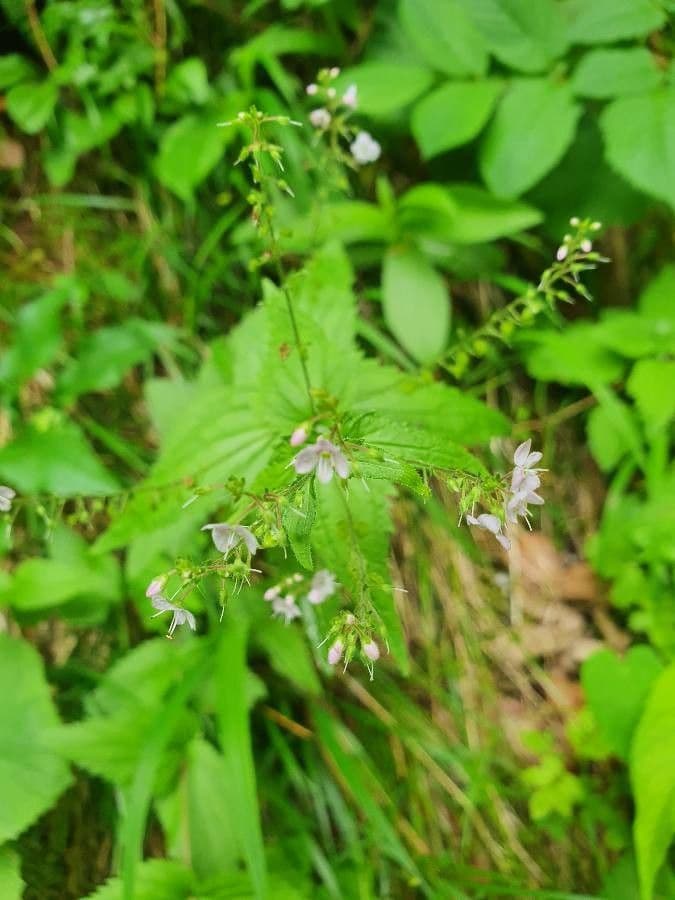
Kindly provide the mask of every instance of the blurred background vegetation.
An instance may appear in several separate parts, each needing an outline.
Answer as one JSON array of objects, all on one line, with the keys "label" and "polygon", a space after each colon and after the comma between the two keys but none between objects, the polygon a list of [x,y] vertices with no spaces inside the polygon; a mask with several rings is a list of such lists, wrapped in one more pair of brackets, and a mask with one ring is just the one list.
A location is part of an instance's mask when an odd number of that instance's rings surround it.
[{"label": "blurred background vegetation", "polygon": [[[150,900],[260,896],[266,866],[268,897],[601,898],[623,900],[675,897],[668,850],[675,827],[675,473],[671,452],[675,388],[675,268],[672,253],[675,195],[675,105],[673,5],[669,0],[252,0],[248,3],[223,0],[0,0],[0,211],[0,479],[28,500],[1,523],[0,616],[0,897],[37,899],[129,896]],[[391,563],[411,665],[405,678],[385,659],[371,684],[359,669],[331,679],[300,633],[260,614],[246,634],[234,631],[221,642],[216,673],[190,708],[187,670],[193,642],[165,642],[143,599],[147,582],[189,538],[170,523],[121,543],[99,536],[199,395],[229,363],[224,337],[261,298],[257,237],[248,215],[246,173],[235,166],[240,130],[216,126],[252,104],[305,123],[279,133],[295,198],[277,203],[286,257],[294,266],[329,239],[344,244],[354,269],[363,349],[411,372],[420,367],[507,414],[516,442],[533,435],[549,470],[540,531],[520,534],[509,558],[459,532],[454,497],[440,485],[426,505],[403,492],[396,501]],[[503,342],[471,345],[465,360],[448,371],[434,371],[426,357],[444,351],[540,279],[574,215],[602,222],[598,247],[611,261],[586,279],[594,300],[538,316]],[[305,88],[320,67],[338,65],[338,86],[358,85],[357,121],[383,145],[380,162],[355,172],[346,193],[338,191],[318,163]],[[221,753],[208,717],[222,694],[242,698]],[[253,758],[259,805],[253,809],[237,786],[253,779]],[[119,854],[123,843],[142,847],[144,863]]]}]

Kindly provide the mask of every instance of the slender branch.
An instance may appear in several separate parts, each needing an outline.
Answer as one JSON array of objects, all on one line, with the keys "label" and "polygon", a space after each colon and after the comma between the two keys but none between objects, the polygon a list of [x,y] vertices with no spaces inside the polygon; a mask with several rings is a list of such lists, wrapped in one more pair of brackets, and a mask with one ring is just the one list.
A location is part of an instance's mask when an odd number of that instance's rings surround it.
[{"label": "slender branch", "polygon": [[50,72],[55,70],[58,66],[58,62],[52,51],[43,29],[35,4],[35,0],[24,0],[24,3],[30,27],[31,33],[43,60]]}]

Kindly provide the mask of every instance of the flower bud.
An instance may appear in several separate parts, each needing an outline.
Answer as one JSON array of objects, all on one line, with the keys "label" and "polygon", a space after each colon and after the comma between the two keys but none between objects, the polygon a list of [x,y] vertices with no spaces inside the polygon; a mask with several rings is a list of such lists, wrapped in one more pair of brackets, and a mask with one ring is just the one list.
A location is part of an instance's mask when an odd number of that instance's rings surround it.
[{"label": "flower bud", "polygon": [[558,249],[556,253],[556,258],[560,263],[567,257],[568,253],[568,247],[563,244]]},{"label": "flower bud", "polygon": [[333,644],[328,651],[328,663],[331,665],[336,665],[342,657],[344,646],[341,640],[337,639]]},{"label": "flower bud", "polygon": [[590,253],[592,249],[592,242],[588,239],[584,239],[580,245],[580,249],[585,253]]},{"label": "flower bud", "polygon": [[317,94],[318,90],[318,87],[316,83],[311,83],[306,86],[306,93],[311,96]]},{"label": "flower bud", "polygon": [[167,575],[162,575],[152,579],[146,590],[146,598],[152,598],[160,594],[164,587],[167,581]]},{"label": "flower bud", "polygon": [[378,660],[380,656],[380,652],[376,642],[372,640],[367,643],[363,645],[362,649],[367,658],[373,662]]},{"label": "flower bud", "polygon": [[289,441],[290,445],[294,447],[299,446],[305,443],[308,437],[307,429],[303,426],[298,426],[293,432],[291,436]]}]

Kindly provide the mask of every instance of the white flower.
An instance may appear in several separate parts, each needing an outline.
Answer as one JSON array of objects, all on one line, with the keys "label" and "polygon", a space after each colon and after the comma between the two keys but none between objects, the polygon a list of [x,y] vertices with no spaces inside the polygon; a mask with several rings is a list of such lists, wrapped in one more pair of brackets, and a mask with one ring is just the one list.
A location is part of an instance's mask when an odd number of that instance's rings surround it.
[{"label": "white flower", "polygon": [[513,460],[515,466],[524,469],[531,469],[538,462],[542,459],[543,454],[538,451],[531,452],[531,438],[517,446],[514,453]]},{"label": "white flower", "polygon": [[152,579],[146,590],[146,598],[152,598],[160,594],[166,583],[167,579],[167,575],[162,575]]},{"label": "white flower", "polygon": [[264,593],[263,597],[265,601],[272,601],[278,597],[281,591],[280,585],[276,585],[267,589]]},{"label": "white flower", "polygon": [[322,603],[335,592],[336,582],[335,576],[325,569],[317,572],[313,577],[307,597],[310,603],[317,605]]},{"label": "white flower", "polygon": [[350,468],[347,459],[339,448],[331,442],[324,438],[319,438],[315,443],[305,448],[294,457],[293,462],[296,473],[301,474],[307,474],[316,469],[316,475],[320,482],[325,483],[331,482],[334,470],[339,477],[345,479],[349,477]]},{"label": "white flower", "polygon": [[561,262],[567,257],[568,253],[568,247],[563,244],[558,249],[556,253],[556,259]]},{"label": "white flower", "polygon": [[380,157],[381,151],[381,145],[367,132],[361,130],[357,135],[350,148],[353,157],[358,164],[365,164],[376,161]]},{"label": "white flower", "polygon": [[0,485],[0,512],[7,512],[11,509],[12,499],[16,496],[16,492],[11,487],[4,485]]},{"label": "white flower", "polygon": [[342,103],[346,106],[352,109],[356,109],[358,100],[358,89],[356,84],[350,84],[348,87],[342,97]]},{"label": "white flower", "polygon": [[542,453],[538,451],[531,451],[531,438],[517,446],[513,456],[514,468],[511,479],[510,494],[505,507],[506,520],[510,523],[516,523],[519,517],[524,517],[529,526],[528,505],[543,505],[545,500],[536,492],[542,482],[538,473],[543,470],[534,468],[542,458]]},{"label": "white flower", "polygon": [[363,651],[366,656],[369,660],[373,662],[378,660],[380,656],[378,645],[372,640],[362,646]]},{"label": "white flower", "polygon": [[289,624],[293,620],[302,614],[296,603],[293,595],[288,595],[284,597],[277,597],[272,600],[273,615],[285,618],[285,624]]},{"label": "white flower", "polygon": [[152,606],[159,611],[152,616],[152,619],[166,612],[173,612],[173,617],[168,632],[167,636],[171,638],[177,626],[187,623],[190,629],[196,631],[196,623],[194,615],[189,611],[175,605],[160,595],[155,595],[152,599]]},{"label": "white flower", "polygon": [[323,108],[317,108],[310,113],[309,118],[311,123],[315,128],[322,129],[326,129],[330,125],[331,119],[331,115],[327,109]]},{"label": "white flower", "polygon": [[306,93],[311,96],[317,94],[318,90],[318,86],[314,83],[311,83],[306,86]]},{"label": "white flower", "polygon": [[340,660],[344,651],[344,646],[342,641],[337,639],[329,649],[327,658],[329,664],[333,666],[337,664]]},{"label": "white flower", "polygon": [[508,551],[511,546],[511,542],[502,532],[502,523],[498,516],[491,514],[485,513],[476,517],[466,514],[466,521],[470,524],[488,531],[493,534],[502,547]]},{"label": "white flower", "polygon": [[245,545],[251,555],[255,554],[258,548],[258,543],[252,532],[248,527],[240,525],[232,525],[225,523],[211,523],[202,527],[202,530],[211,530],[214,544],[218,550],[226,555],[233,549],[241,543]]}]

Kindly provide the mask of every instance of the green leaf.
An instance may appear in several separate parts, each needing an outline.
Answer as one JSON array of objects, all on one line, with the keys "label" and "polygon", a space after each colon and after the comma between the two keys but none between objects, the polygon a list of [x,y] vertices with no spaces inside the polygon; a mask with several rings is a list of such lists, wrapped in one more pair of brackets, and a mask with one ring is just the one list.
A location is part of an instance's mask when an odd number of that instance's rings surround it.
[{"label": "green leaf", "polygon": [[0,449],[0,477],[14,486],[17,490],[27,493],[45,492],[63,497],[85,494],[95,495],[115,493],[120,487],[113,475],[104,468],[90,447],[76,423],[63,420],[54,420],[26,426],[11,443]]},{"label": "green leaf", "polygon": [[224,622],[217,651],[216,668],[217,683],[228,688],[219,691],[217,714],[219,739],[230,786],[230,814],[237,827],[241,848],[253,885],[257,900],[265,897],[267,880],[266,863],[256,790],[256,781],[245,687],[247,670],[246,661],[247,629],[244,621],[229,615]]},{"label": "green leaf", "polygon": [[306,480],[300,489],[290,496],[288,504],[284,510],[282,519],[284,529],[292,549],[300,565],[310,571],[313,567],[310,540],[310,534],[316,515],[316,500],[314,490],[314,480],[310,478]]},{"label": "green leaf", "polygon": [[594,458],[603,471],[608,472],[615,468],[630,449],[623,431],[617,429],[614,416],[606,407],[598,406],[590,411],[586,425],[589,447]]},{"label": "green leaf", "polygon": [[[135,888],[134,900],[168,900],[187,900],[195,895],[194,876],[186,867],[177,862],[155,859],[139,864],[137,881]],[[122,878],[112,878],[92,894],[87,895],[83,900],[124,900]]]},{"label": "green leaf", "polygon": [[580,110],[574,103],[569,86],[544,78],[514,80],[498,106],[496,114],[481,144],[479,161],[482,176],[494,194],[508,197],[520,195],[530,188],[558,163],[573,139]]},{"label": "green leaf", "polygon": [[519,233],[539,224],[543,218],[541,212],[530,205],[523,202],[496,197],[479,186],[468,184],[448,184],[448,190],[457,207],[456,217],[446,232],[448,240],[464,244],[472,244],[492,241],[499,238]]},{"label": "green leaf", "polygon": [[547,381],[556,381],[566,384],[582,384],[589,385],[611,383],[620,377],[624,368],[622,360],[603,345],[599,329],[590,324],[581,323],[570,326],[563,332],[544,330],[537,333],[534,348],[526,353],[526,362],[528,371],[533,377]]},{"label": "green leaf", "polygon": [[152,323],[139,319],[129,318],[121,325],[100,329],[84,339],[77,349],[75,357],[58,379],[57,388],[62,402],[69,403],[81,394],[93,391],[103,391],[116,387],[130,368],[148,359],[159,342],[171,340],[174,336],[173,329],[162,323]]},{"label": "green leaf", "polygon": [[577,96],[602,99],[650,91],[658,86],[662,78],[662,74],[656,64],[655,57],[644,47],[634,47],[625,49],[594,49],[583,57],[577,66],[572,77],[572,90]]},{"label": "green leaf", "polygon": [[605,649],[598,651],[584,661],[581,671],[581,680],[586,698],[601,734],[613,752],[623,760],[628,759],[632,738],[643,710],[645,701],[654,682],[662,671],[663,666],[654,651],[648,646],[631,647],[621,660],[612,651]]},{"label": "green leaf", "polygon": [[486,41],[489,49],[500,61],[515,69],[530,73],[545,70],[566,51],[567,45],[563,19],[557,3],[547,0],[538,0],[534,3],[529,0],[462,0],[462,5]]},{"label": "green leaf", "polygon": [[670,425],[675,415],[675,360],[645,359],[636,363],[627,382],[627,393],[634,398],[649,434],[657,433]]},{"label": "green leaf", "polygon": [[45,681],[40,658],[35,650],[25,642],[0,633],[0,685],[4,696],[0,712],[0,789],[3,799],[0,809],[0,843],[14,839],[53,804],[70,783],[68,767],[49,747],[45,740],[45,732],[59,723],[51,698],[49,686]]},{"label": "green leaf", "polygon": [[675,209],[675,88],[671,87],[640,95],[618,99],[610,104],[601,116],[600,122],[606,145],[607,160],[617,171],[638,188],[657,198],[666,201]]},{"label": "green leaf", "polygon": [[432,73],[424,67],[407,64],[398,64],[394,62],[377,62],[373,61],[351,68],[345,72],[340,83],[345,85],[353,83],[358,87],[359,111],[367,115],[385,117],[400,113],[404,107],[411,103],[429,87],[434,79]]},{"label": "green leaf", "polygon": [[635,734],[631,751],[631,781],[636,804],[636,816],[634,824],[634,836],[640,882],[641,900],[651,900],[656,876],[665,858],[668,847],[675,832],[675,768],[672,763],[675,758],[675,665],[670,665],[660,676],[653,687]]},{"label": "green leaf", "polygon": [[35,71],[33,65],[24,57],[15,53],[0,56],[0,90],[4,90],[24,80],[32,77]]},{"label": "green leaf", "polygon": [[645,316],[658,321],[661,331],[675,332],[675,265],[670,264],[663,267],[660,271],[649,283],[641,295],[638,302],[640,312]]},{"label": "green leaf", "polygon": [[202,182],[222,157],[224,147],[231,138],[232,129],[217,127],[218,118],[213,116],[204,116],[190,114],[180,119],[167,129],[160,142],[159,154],[155,164],[155,171],[160,181],[182,199],[187,201],[191,198],[195,188]]},{"label": "green leaf", "polygon": [[209,99],[210,93],[207,70],[204,61],[198,57],[191,57],[171,66],[164,88],[164,99],[181,106],[193,103],[202,106]]},{"label": "green leaf", "polygon": [[502,82],[495,78],[472,82],[450,82],[438,88],[421,100],[414,108],[411,120],[411,128],[425,159],[466,143],[471,140],[480,132],[487,121],[502,88]]},{"label": "green leaf", "polygon": [[383,311],[386,324],[401,345],[419,362],[430,363],[439,358],[447,343],[450,324],[450,298],[444,280],[429,263],[421,253],[415,250],[393,247],[388,250],[383,263],[382,284]]},{"label": "green leaf", "polygon": [[583,44],[610,43],[634,37],[639,37],[659,28],[664,23],[666,16],[659,3],[652,0],[593,0],[592,4],[585,0],[565,0],[562,7],[568,22],[568,34],[571,42]]},{"label": "green leaf", "polygon": [[454,0],[400,0],[399,13],[403,29],[426,62],[433,68],[450,75],[482,75],[487,71],[488,57],[484,41],[464,9]]},{"label": "green leaf", "polygon": [[52,81],[45,81],[41,83],[34,82],[18,84],[11,88],[6,95],[6,108],[9,115],[19,128],[29,134],[35,134],[43,128],[51,117],[58,98],[58,88]]},{"label": "green leaf", "polygon": [[264,619],[257,623],[252,637],[256,645],[261,647],[266,653],[271,667],[287,679],[299,690],[305,693],[316,696],[320,694],[321,687],[305,636],[299,629],[289,628],[280,620],[266,615]]},{"label": "green leaf", "polygon": [[5,900],[22,900],[25,884],[21,876],[20,865],[20,859],[17,853],[5,845],[5,847],[0,848],[0,896]]}]

